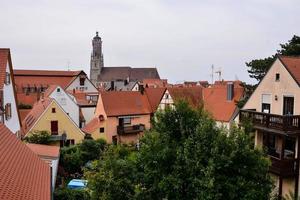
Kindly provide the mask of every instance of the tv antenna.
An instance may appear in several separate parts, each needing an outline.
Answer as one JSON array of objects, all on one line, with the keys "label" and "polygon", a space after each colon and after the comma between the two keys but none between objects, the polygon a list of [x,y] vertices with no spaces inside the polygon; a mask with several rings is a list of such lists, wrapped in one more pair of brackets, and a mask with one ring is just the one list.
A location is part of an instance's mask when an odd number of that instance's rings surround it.
[{"label": "tv antenna", "polygon": [[219,81],[223,80],[222,79],[222,71],[220,67],[219,70],[214,72],[217,74],[218,74]]},{"label": "tv antenna", "polygon": [[214,65],[212,65],[211,68],[211,75],[210,73],[211,79],[211,84],[213,84],[214,78]]}]

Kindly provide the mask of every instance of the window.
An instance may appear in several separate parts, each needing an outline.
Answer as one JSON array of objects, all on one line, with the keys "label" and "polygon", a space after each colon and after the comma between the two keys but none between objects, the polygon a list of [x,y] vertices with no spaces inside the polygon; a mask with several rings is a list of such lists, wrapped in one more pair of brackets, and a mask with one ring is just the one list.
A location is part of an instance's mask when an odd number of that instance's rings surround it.
[{"label": "window", "polygon": [[8,102],[5,106],[5,116],[6,120],[8,120],[12,117],[11,108],[11,104],[9,103]]},{"label": "window", "polygon": [[261,112],[268,113],[270,113],[271,109],[271,95],[269,94],[262,94],[262,105],[261,109],[262,108]]},{"label": "window", "polygon": [[105,131],[104,127],[100,127],[100,133],[104,133],[104,129]]},{"label": "window", "polygon": [[54,135],[58,135],[58,121],[51,121],[51,134]]},{"label": "window", "polygon": [[6,72],[5,83],[6,85],[10,84],[10,73]]},{"label": "window", "polygon": [[165,99],[168,99],[169,98],[169,94],[165,94]]},{"label": "window", "polygon": [[86,77],[80,77],[80,86],[84,86],[85,78]]},{"label": "window", "polygon": [[54,108],[52,108],[52,113],[56,113],[56,109]]},{"label": "window", "polygon": [[131,124],[131,118],[127,117],[128,118],[122,118],[124,119],[123,123],[126,124]]},{"label": "window", "polygon": [[276,73],[276,78],[275,79],[276,81],[280,81],[280,74],[278,73]]},{"label": "window", "polygon": [[57,88],[57,92],[60,92],[60,88]]}]

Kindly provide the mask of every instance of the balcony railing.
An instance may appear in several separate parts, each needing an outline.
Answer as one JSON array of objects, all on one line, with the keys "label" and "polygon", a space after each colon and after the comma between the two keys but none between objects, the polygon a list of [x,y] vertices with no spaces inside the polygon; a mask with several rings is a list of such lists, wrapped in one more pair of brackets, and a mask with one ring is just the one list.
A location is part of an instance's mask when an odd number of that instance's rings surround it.
[{"label": "balcony railing", "polygon": [[54,134],[56,135],[52,134],[51,135],[50,140],[53,141],[65,141],[67,138],[67,134],[65,133],[60,134],[62,135]]},{"label": "balcony railing", "polygon": [[117,128],[117,132],[119,135],[123,135],[128,134],[137,133],[141,132],[145,130],[145,125],[143,124],[137,124],[139,125],[127,126],[118,126]]},{"label": "balcony railing", "polygon": [[256,128],[265,128],[272,129],[284,132],[299,133],[300,133],[300,115],[278,115],[259,112],[248,110],[241,110],[240,112],[239,119],[241,123],[245,120],[249,119],[252,123],[255,129]]},{"label": "balcony railing", "polygon": [[271,156],[269,156],[272,164],[271,164],[270,168],[270,172],[278,175],[286,177],[291,176],[297,175],[296,174],[296,164],[297,160],[295,159],[281,159]]}]

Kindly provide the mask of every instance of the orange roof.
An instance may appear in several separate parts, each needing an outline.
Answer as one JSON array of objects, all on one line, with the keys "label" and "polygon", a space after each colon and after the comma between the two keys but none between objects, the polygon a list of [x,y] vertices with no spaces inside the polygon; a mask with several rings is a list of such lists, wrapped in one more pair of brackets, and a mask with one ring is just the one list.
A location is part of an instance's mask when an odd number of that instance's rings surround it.
[{"label": "orange roof", "polygon": [[49,165],[44,162],[33,152],[24,144],[19,140],[16,137],[13,133],[11,133],[7,127],[0,122],[0,134],[1,132],[0,142],[0,198],[8,200],[12,199],[17,200],[31,199],[32,200],[51,200],[51,182],[50,169]]},{"label": "orange roof", "polygon": [[236,104],[242,97],[244,92],[244,88],[235,84],[234,87],[234,96],[232,101],[227,101],[227,86],[225,83],[224,85],[215,87],[207,88],[203,88],[203,90],[204,108],[209,112],[210,112],[215,120],[220,121],[229,122],[235,112],[237,108]]},{"label": "orange roof", "polygon": [[299,86],[300,84],[300,56],[284,56],[280,55],[278,57],[283,64],[295,80],[298,84]]},{"label": "orange roof", "polygon": [[32,109],[19,109],[21,121],[23,121],[31,110]]},{"label": "orange roof", "polygon": [[156,112],[157,109],[165,92],[166,88],[145,88],[145,94],[147,95],[149,103],[150,103],[152,110],[152,112]]},{"label": "orange roof", "polygon": [[48,98],[44,98],[35,103],[33,107],[22,122],[23,128],[23,133],[26,135],[28,132],[39,118],[40,118],[41,115],[47,108],[53,100],[54,99]]},{"label": "orange roof", "polygon": [[92,96],[97,96],[100,94],[97,92],[85,92],[78,90],[68,90],[70,91],[66,91],[70,94],[76,99],[76,103],[81,106],[88,105],[95,105],[96,107],[96,103],[92,102],[93,101],[88,100],[87,96],[91,95]]},{"label": "orange roof", "polygon": [[87,132],[85,133],[91,134],[98,128],[100,127],[100,121],[98,117],[93,118],[89,123],[88,122],[84,128],[82,128],[82,131]]},{"label": "orange roof", "polygon": [[60,147],[56,146],[45,145],[37,144],[27,143],[26,145],[35,153],[39,156],[44,156],[49,157],[58,158],[59,156]]},{"label": "orange roof", "polygon": [[29,95],[24,94],[26,93],[17,93],[16,95],[19,103],[27,104],[28,105],[32,105],[36,102],[37,102],[39,98],[39,94],[37,93],[32,93]]},{"label": "orange roof", "polygon": [[144,86],[145,87],[153,88],[154,87],[166,87],[167,85],[167,79],[143,79],[142,83]]},{"label": "orange roof", "polygon": [[192,87],[175,87],[167,88],[167,89],[169,92],[174,101],[183,100],[187,101],[191,106],[195,107],[200,106],[201,103],[203,99],[202,98],[202,93],[203,87],[199,86],[194,86]]},{"label": "orange roof", "polygon": [[144,93],[144,95],[139,92],[135,91],[111,91],[109,92],[101,92],[101,96],[106,114],[108,116],[136,115],[143,114],[148,114],[152,113],[152,110],[147,97]]},{"label": "orange roof", "polygon": [[59,86],[57,85],[53,85],[55,84],[51,85],[50,85],[44,93],[45,98],[46,97],[49,97],[54,90]]},{"label": "orange roof", "polygon": [[53,76],[58,77],[62,76],[64,77],[69,76],[71,77],[79,75],[82,71],[68,71],[50,70],[29,70],[15,69],[14,71],[14,75],[19,76]]},{"label": "orange roof", "polygon": [[0,89],[3,89],[4,84],[6,75],[6,69],[9,57],[9,49],[0,49]]}]

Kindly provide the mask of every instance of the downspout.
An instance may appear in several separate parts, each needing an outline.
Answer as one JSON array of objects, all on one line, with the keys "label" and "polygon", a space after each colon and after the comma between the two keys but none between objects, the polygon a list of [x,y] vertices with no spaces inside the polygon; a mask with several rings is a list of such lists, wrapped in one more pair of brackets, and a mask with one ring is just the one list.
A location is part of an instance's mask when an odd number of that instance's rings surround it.
[{"label": "downspout", "polygon": [[52,172],[52,165],[50,168],[50,185],[51,199],[52,200],[54,199],[54,194],[52,180],[53,173]]},{"label": "downspout", "polygon": [[297,142],[297,158],[295,159],[296,161],[296,170],[295,168],[296,172],[295,187],[295,192],[294,190],[295,198],[298,198],[299,190],[299,156],[300,144],[300,140],[299,142],[300,137],[298,135]]}]

